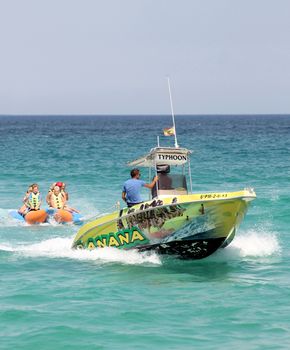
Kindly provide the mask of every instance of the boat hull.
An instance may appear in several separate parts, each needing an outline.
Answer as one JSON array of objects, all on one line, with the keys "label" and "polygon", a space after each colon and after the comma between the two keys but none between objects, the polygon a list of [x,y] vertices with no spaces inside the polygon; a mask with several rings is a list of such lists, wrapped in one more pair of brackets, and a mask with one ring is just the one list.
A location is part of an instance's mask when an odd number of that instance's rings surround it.
[{"label": "boat hull", "polygon": [[164,243],[140,246],[136,247],[137,250],[141,252],[148,251],[154,251],[159,254],[174,255],[182,259],[202,259],[207,257],[212,254],[221,247],[224,241],[224,237],[220,238],[215,238],[199,240],[189,240],[175,241]]},{"label": "boat hull", "polygon": [[107,215],[85,225],[80,229],[73,242],[73,248],[79,248],[92,249],[106,247],[115,247],[121,249],[136,249],[140,251],[153,250],[162,254],[173,254],[183,258],[200,259],[208,256],[221,247],[225,247],[234,237],[235,233],[247,210],[249,202],[255,195],[242,192],[235,193],[227,193],[192,195],[187,195],[176,197],[170,197],[143,203],[137,206]]}]

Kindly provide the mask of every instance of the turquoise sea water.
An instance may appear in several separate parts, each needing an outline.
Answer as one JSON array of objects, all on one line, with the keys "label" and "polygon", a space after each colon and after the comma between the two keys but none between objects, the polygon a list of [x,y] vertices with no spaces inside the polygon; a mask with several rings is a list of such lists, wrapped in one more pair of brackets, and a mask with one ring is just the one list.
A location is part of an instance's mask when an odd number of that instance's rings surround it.
[{"label": "turquoise sea water", "polygon": [[[16,222],[7,216],[10,209],[18,208],[28,185],[33,182],[39,183],[41,192],[45,195],[50,184],[57,180],[67,182],[71,205],[80,209],[86,218],[108,211],[121,197],[122,183],[128,178],[129,170],[124,163],[145,153],[156,144],[156,136],[161,134],[162,128],[171,126],[170,116],[147,116],[1,117],[0,118],[0,267],[1,282],[0,293],[0,349],[136,349],[290,349],[290,204],[290,168],[289,164],[290,144],[290,116],[176,116],[179,144],[194,151],[191,158],[194,191],[227,191],[254,187],[257,195],[235,239],[230,246],[206,259],[198,261],[183,261],[157,255],[106,249],[94,251],[71,251],[70,246],[78,227],[71,225],[50,225],[30,226]],[[161,137],[161,145],[173,144],[173,139]],[[146,179],[146,173],[142,170],[142,177]]]}]

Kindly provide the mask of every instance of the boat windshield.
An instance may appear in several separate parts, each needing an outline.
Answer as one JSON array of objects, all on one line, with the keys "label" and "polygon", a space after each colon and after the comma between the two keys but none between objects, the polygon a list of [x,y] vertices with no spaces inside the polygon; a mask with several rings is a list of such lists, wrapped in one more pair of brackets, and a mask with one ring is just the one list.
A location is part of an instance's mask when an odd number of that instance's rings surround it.
[{"label": "boat windshield", "polygon": [[[187,188],[186,179],[185,175],[179,174],[175,174],[159,173],[158,176],[159,177],[158,184],[158,195],[182,194],[187,194]],[[155,185],[152,190],[152,198],[153,198],[157,196],[157,190],[156,185]]]}]

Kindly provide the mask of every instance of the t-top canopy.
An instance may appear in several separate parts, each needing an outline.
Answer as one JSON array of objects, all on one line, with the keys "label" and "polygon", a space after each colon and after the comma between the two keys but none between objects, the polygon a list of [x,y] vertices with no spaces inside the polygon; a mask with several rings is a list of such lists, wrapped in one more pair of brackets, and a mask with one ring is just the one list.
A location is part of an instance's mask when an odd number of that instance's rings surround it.
[{"label": "t-top canopy", "polygon": [[187,163],[189,155],[190,155],[191,151],[185,148],[165,147],[156,147],[151,149],[149,153],[137,159],[127,163],[131,167],[153,167],[156,165],[161,164],[178,165],[182,165]]}]

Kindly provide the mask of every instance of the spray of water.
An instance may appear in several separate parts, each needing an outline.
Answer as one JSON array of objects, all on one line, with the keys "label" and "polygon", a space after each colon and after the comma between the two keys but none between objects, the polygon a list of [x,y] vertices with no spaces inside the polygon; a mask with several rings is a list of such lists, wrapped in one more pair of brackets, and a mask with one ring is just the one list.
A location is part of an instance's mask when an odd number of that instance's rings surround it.
[{"label": "spray of water", "polygon": [[224,249],[220,249],[216,254],[217,257],[227,259],[255,258],[261,258],[280,255],[282,250],[280,246],[277,233],[265,231],[261,229],[256,230],[251,230],[244,232],[240,232],[229,246]]},{"label": "spray of water", "polygon": [[0,245],[0,250],[5,251],[12,252],[22,255],[20,256],[35,257],[64,258],[86,261],[87,260],[93,260],[102,263],[121,263],[130,265],[151,264],[161,265],[160,257],[154,253],[139,253],[133,250],[129,251],[124,251],[113,248],[105,248],[93,250],[75,250],[71,249],[72,242],[72,238],[59,238],[53,238],[29,245],[21,245],[13,246],[5,244]]},{"label": "spray of water", "polygon": [[[134,250],[126,251],[113,248],[104,248],[91,251],[87,250],[72,250],[71,248],[73,237],[57,237],[46,239],[33,244],[24,242],[11,245],[11,241],[0,245],[0,250],[14,253],[22,256],[35,257],[64,258],[78,260],[93,260],[102,263],[117,263],[138,265],[143,264],[153,264],[158,265],[162,264],[162,258],[158,255],[154,253],[140,253]],[[227,248],[218,250],[212,258],[225,260],[251,258],[258,258],[276,256],[281,253],[281,248],[279,242],[277,233],[269,232],[262,229],[258,229],[239,233]]]},{"label": "spray of water", "polygon": [[240,256],[245,257],[243,256],[248,256],[263,257],[270,256],[274,254],[281,254],[281,248],[276,234],[268,232],[262,232],[250,231],[245,234],[240,235],[234,240],[232,245],[232,249],[238,249],[240,252]]}]

